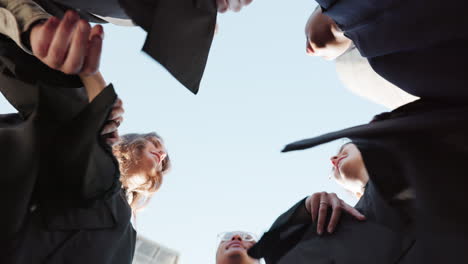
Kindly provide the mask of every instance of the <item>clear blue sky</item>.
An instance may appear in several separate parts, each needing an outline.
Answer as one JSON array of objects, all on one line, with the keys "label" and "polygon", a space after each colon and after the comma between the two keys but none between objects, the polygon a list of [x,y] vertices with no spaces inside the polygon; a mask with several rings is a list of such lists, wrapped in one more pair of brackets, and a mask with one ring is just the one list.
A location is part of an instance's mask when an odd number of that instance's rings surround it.
[{"label": "clear blue sky", "polygon": [[[214,263],[217,233],[230,230],[245,230],[260,234],[267,230],[276,217],[305,196],[318,191],[336,192],[349,203],[356,202],[329,179],[330,167],[329,157],[338,149],[340,141],[306,151],[283,154],[279,152],[284,145],[292,141],[366,122],[375,114],[386,110],[349,93],[338,80],[334,63],[305,55],[304,24],[315,6],[314,1],[255,0],[252,4],[240,12],[219,15],[219,32],[215,38],[199,94],[195,96],[183,87],[160,66],[140,51],[145,35],[140,29],[105,26],[105,42],[101,70],[106,80],[113,83],[124,103],[126,111],[125,120],[121,127],[120,133],[157,131],[165,140],[174,167],[166,177],[162,188],[155,196],[148,209],[137,216],[137,229],[145,236],[180,252],[183,264],[197,264]],[[0,105],[1,113],[12,111],[3,99]]]}]

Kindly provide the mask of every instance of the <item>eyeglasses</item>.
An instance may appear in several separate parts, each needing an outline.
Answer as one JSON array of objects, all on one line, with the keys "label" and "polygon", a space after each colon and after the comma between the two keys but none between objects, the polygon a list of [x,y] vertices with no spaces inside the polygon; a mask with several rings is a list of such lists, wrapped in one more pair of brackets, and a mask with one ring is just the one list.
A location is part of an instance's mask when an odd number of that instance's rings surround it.
[{"label": "eyeglasses", "polygon": [[228,241],[232,240],[233,237],[238,236],[244,241],[249,242],[253,242],[257,240],[257,238],[255,234],[247,232],[241,231],[233,231],[229,232],[225,232],[218,234],[218,240],[219,238],[221,242]]}]

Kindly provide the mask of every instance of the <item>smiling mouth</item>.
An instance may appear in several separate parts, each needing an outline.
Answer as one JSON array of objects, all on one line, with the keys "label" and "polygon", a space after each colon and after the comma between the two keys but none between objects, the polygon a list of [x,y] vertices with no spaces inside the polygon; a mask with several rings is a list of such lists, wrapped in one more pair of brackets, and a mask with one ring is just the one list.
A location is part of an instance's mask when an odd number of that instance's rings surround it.
[{"label": "smiling mouth", "polygon": [[233,242],[235,243],[231,243],[226,246],[226,249],[233,248],[231,247],[239,248],[243,248],[242,244],[237,242]]}]

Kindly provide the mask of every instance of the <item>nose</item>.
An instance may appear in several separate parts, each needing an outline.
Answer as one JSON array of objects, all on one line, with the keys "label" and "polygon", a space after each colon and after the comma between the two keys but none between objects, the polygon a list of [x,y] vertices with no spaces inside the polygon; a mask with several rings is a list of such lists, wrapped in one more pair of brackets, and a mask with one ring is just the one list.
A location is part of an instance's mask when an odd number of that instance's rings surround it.
[{"label": "nose", "polygon": [[333,166],[337,166],[338,158],[338,156],[334,155],[336,156],[333,156],[330,158],[331,162],[333,165]]},{"label": "nose", "polygon": [[234,235],[231,239],[231,241],[238,240],[238,241],[242,241],[242,237],[239,235]]},{"label": "nose", "polygon": [[158,150],[158,154],[160,158],[160,162],[161,162],[167,157],[167,153],[164,151],[160,150],[159,152]]}]

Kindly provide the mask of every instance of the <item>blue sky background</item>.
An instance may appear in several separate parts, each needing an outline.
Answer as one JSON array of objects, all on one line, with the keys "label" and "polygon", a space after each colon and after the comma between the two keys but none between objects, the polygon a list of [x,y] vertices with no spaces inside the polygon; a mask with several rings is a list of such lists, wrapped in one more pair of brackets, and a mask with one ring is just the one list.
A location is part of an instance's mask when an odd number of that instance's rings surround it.
[{"label": "blue sky background", "polygon": [[[195,96],[183,87],[160,66],[140,51],[146,34],[139,29],[105,26],[105,42],[101,70],[106,80],[113,83],[123,101],[126,111],[125,120],[121,127],[120,133],[156,131],[164,138],[173,163],[173,169],[166,177],[162,188],[155,196],[148,208],[137,217],[137,229],[140,233],[181,253],[183,264],[213,263],[217,244],[216,236],[220,231],[245,230],[260,234],[267,230],[277,216],[304,197],[318,191],[334,192],[353,205],[356,201],[328,178],[331,168],[329,158],[340,147],[340,141],[305,151],[283,154],[279,151],[289,142],[369,121],[373,115],[386,110],[349,93],[338,80],[334,63],[307,56],[305,52],[304,24],[316,4],[309,0],[286,1],[272,0],[255,0],[252,4],[240,12],[219,15],[219,32],[215,37],[200,92]],[[0,113],[11,112],[11,107],[2,99],[0,106]]]}]

